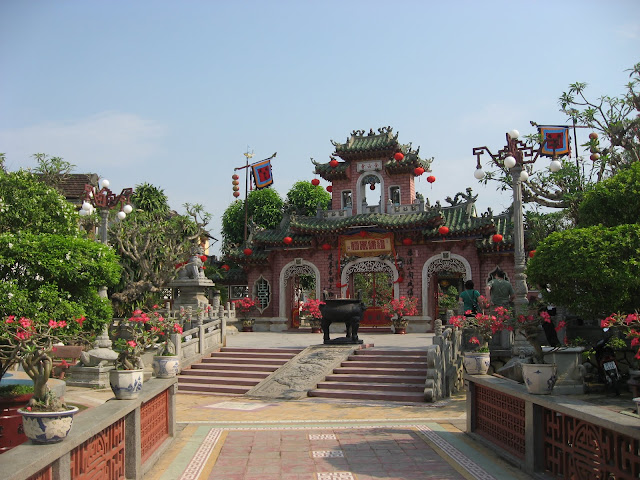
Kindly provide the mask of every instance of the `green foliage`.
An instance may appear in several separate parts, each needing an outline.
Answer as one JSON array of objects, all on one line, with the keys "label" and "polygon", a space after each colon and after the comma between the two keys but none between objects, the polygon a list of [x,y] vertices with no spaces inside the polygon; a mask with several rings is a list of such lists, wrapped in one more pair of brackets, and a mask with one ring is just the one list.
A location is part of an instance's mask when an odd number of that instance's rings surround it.
[{"label": "green foliage", "polygon": [[538,244],[552,233],[559,231],[563,231],[571,227],[571,221],[566,212],[562,211],[547,213],[530,211],[525,213],[525,217],[527,237],[527,247],[532,250],[536,249]]},{"label": "green foliage", "polygon": [[272,229],[277,227],[282,219],[284,203],[276,190],[269,188],[255,190],[249,193],[247,200],[248,212],[253,222],[257,225],[266,229]]},{"label": "green foliage", "polygon": [[286,201],[286,208],[292,213],[305,216],[315,216],[318,208],[325,210],[329,208],[331,203],[331,195],[323,188],[319,185],[315,186],[307,181],[299,181],[294,184],[287,194]]},{"label": "green foliage", "polygon": [[587,193],[579,209],[579,226],[585,226],[599,225],[612,226],[636,223],[640,223],[640,162],[634,162],[630,167],[620,171],[617,175],[600,183]]},{"label": "green foliage", "polygon": [[131,202],[136,210],[138,209],[152,215],[164,215],[168,214],[170,210],[168,202],[168,197],[163,193],[165,191],[147,183],[136,185],[131,198]]},{"label": "green foliage", "polygon": [[25,232],[48,233],[73,236],[77,236],[79,232],[77,225],[77,215],[73,206],[53,188],[38,180],[37,176],[27,171],[22,170],[8,173],[0,170],[0,233],[7,232]]},{"label": "green foliage", "polygon": [[354,284],[354,290],[355,294],[362,293],[362,301],[368,307],[374,306],[379,307],[390,302],[393,297],[393,279],[388,273],[382,272],[373,272],[369,273],[355,273],[353,278]]},{"label": "green foliage", "polygon": [[630,224],[608,228],[601,226],[595,226],[553,233],[538,245],[535,256],[530,260],[527,269],[528,280],[533,284],[548,287],[548,291],[542,289],[543,297],[546,302],[566,306],[573,312],[588,319],[604,316],[616,311],[634,311],[640,303],[640,224]]},{"label": "green foliage", "polygon": [[223,238],[222,251],[227,252],[234,247],[242,244],[244,237],[244,202],[241,200],[236,200],[226,209],[222,217],[222,234]]},{"label": "green foliage", "polygon": [[42,153],[37,153],[32,156],[37,160],[38,166],[34,170],[40,177],[41,181],[59,191],[62,183],[69,175],[72,171],[75,165],[65,161],[60,157],[50,157],[49,155]]},{"label": "green foliage", "polygon": [[103,324],[111,320],[112,314],[110,302],[98,296],[97,288],[104,285],[111,286],[117,283],[120,275],[120,266],[112,249],[88,239],[61,235],[24,233],[17,234],[3,233],[0,238],[0,317],[15,315],[43,321],[54,319],[62,320],[86,316],[85,328],[89,330],[97,329]]}]

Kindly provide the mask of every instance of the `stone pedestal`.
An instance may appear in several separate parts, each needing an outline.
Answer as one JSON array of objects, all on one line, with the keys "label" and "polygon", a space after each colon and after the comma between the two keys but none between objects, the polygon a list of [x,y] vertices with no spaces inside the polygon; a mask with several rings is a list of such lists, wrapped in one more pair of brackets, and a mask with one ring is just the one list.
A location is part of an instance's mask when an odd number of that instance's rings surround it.
[{"label": "stone pedestal", "polygon": [[580,370],[582,363],[582,357],[583,347],[560,347],[556,348],[550,347],[543,347],[544,359],[546,363],[555,363],[557,366],[557,380],[553,391],[557,394],[567,395],[568,394],[580,394],[584,393],[584,388],[583,379]]},{"label": "stone pedestal", "polygon": [[207,288],[215,287],[215,283],[206,277],[198,277],[200,278],[186,279],[178,279],[174,280],[168,284],[169,287],[175,289],[179,289],[179,295],[175,296],[173,308],[178,309],[190,306],[195,310],[203,305],[208,305],[209,303],[208,299],[205,294]]},{"label": "stone pedestal", "polygon": [[65,377],[66,383],[70,386],[76,386],[90,388],[109,388],[109,372],[116,367],[112,365],[88,367],[84,366],[76,365],[69,368]]}]

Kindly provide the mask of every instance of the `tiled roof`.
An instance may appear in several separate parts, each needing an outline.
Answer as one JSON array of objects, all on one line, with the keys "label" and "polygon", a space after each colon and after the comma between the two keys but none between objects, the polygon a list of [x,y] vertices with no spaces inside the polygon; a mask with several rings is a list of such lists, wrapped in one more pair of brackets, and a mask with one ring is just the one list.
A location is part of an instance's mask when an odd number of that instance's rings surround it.
[{"label": "tiled roof", "polygon": [[339,234],[343,233],[351,228],[364,226],[369,227],[378,227],[388,230],[402,230],[431,227],[433,225],[438,225],[442,220],[441,214],[436,208],[425,212],[415,213],[403,215],[396,215],[375,213],[354,215],[336,220],[331,220],[315,217],[292,217],[290,227],[291,231],[297,233],[313,235],[323,233]]},{"label": "tiled roof", "polygon": [[[447,238],[456,237],[463,237],[484,236],[492,234],[495,232],[494,218],[489,215],[477,216],[474,203],[465,202],[460,204],[441,208],[444,219],[443,225],[448,227],[449,231],[446,236]],[[422,232],[425,239],[430,239],[442,237],[438,230],[440,225],[433,228],[427,229]]]},{"label": "tiled roof", "polygon": [[[513,223],[509,214],[502,214],[491,217],[495,226],[495,232],[484,238],[478,240],[476,244],[478,249],[485,252],[505,250],[514,250]],[[492,239],[492,234],[499,234],[503,236],[503,240],[497,245]]]},{"label": "tiled roof", "polygon": [[391,155],[400,149],[400,145],[397,140],[398,134],[393,135],[393,129],[389,127],[378,128],[377,134],[371,129],[367,136],[363,130],[354,130],[345,143],[331,142],[335,147],[335,154],[347,161],[361,159],[366,157]]},{"label": "tiled roof", "polygon": [[319,175],[324,179],[328,181],[332,181],[342,179],[346,179],[350,163],[346,162],[338,162],[338,166],[332,168],[329,162],[325,163],[318,163],[311,159],[315,166],[315,173]]},{"label": "tiled roof", "polygon": [[58,189],[65,197],[69,202],[80,205],[83,196],[84,188],[86,184],[97,186],[98,182],[98,175],[94,173],[86,173],[84,174],[66,174],[61,180],[59,184]]}]

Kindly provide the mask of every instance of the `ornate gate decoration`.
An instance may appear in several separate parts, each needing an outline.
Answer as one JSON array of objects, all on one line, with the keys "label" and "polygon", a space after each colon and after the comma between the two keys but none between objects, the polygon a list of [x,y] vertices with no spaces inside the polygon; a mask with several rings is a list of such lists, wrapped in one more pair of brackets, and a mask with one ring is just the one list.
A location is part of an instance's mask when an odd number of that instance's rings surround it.
[{"label": "ornate gate decoration", "polygon": [[[297,265],[287,268],[284,274],[284,287],[287,287],[288,279],[295,276],[304,275],[310,275],[315,277],[315,271],[308,265],[302,264],[304,265]],[[316,281],[318,280],[316,277]]]},{"label": "ornate gate decoration", "polygon": [[423,316],[429,315],[430,302],[429,291],[430,284],[435,273],[440,272],[445,272],[462,273],[463,280],[471,279],[471,268],[469,263],[464,257],[448,252],[443,252],[439,255],[433,257],[426,262],[423,268],[422,279]]},{"label": "ornate gate decoration", "polygon": [[[387,274],[394,280],[396,273],[390,264],[375,258],[369,258],[367,259],[361,259],[347,265],[342,273],[344,283],[348,283],[348,277],[356,273],[383,273]],[[374,326],[379,327],[391,325],[390,317],[384,315],[380,307],[369,307],[364,313],[360,326]],[[394,285],[394,293],[397,294],[397,285]]]}]

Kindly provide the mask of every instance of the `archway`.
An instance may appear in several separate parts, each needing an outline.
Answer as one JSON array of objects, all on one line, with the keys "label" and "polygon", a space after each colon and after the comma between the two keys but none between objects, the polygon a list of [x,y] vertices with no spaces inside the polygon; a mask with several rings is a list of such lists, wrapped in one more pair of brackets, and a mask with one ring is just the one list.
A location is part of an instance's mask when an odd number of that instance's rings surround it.
[{"label": "archway", "polygon": [[320,273],[318,268],[312,263],[297,257],[283,267],[280,274],[279,285],[279,316],[282,318],[287,318],[289,327],[299,328],[299,310],[300,302],[308,298],[320,298]]},{"label": "archway", "polygon": [[437,304],[436,300],[437,296],[438,286],[436,281],[439,274],[444,277],[445,273],[451,278],[458,278],[462,282],[472,278],[470,263],[462,256],[448,252],[442,252],[441,254],[435,255],[428,259],[425,263],[422,270],[422,285],[423,315],[435,318],[437,310]]},{"label": "archway", "polygon": [[[385,189],[383,177],[377,173],[372,171],[368,171],[359,176],[357,183],[358,187],[358,193],[356,201],[357,203],[357,214],[365,213],[369,213],[368,209],[365,209],[365,206],[369,206],[367,200],[367,190],[372,185],[376,188],[372,189],[376,191],[379,187],[379,195],[378,212],[382,214],[385,204]],[[368,198],[373,198],[370,193]],[[374,191],[373,195],[377,195]],[[374,204],[370,206],[377,206]]]}]

